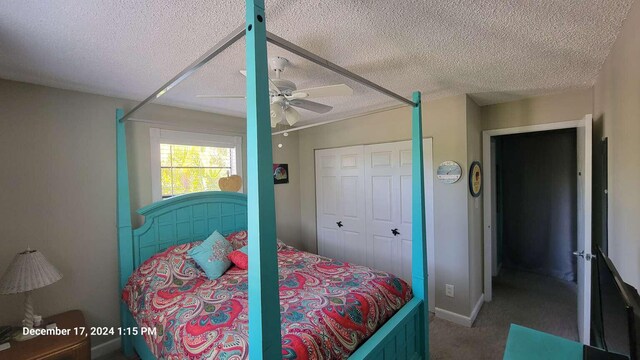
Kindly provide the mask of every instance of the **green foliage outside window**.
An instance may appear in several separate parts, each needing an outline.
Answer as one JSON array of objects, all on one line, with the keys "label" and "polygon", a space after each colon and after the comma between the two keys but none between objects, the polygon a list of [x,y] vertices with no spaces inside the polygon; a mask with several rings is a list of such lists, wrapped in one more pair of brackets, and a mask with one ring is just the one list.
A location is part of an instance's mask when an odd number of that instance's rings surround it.
[{"label": "green foliage outside window", "polygon": [[161,181],[163,198],[181,194],[203,191],[219,190],[218,179],[231,175],[233,157],[235,157],[235,149],[215,147],[161,144],[160,148],[161,154]]}]

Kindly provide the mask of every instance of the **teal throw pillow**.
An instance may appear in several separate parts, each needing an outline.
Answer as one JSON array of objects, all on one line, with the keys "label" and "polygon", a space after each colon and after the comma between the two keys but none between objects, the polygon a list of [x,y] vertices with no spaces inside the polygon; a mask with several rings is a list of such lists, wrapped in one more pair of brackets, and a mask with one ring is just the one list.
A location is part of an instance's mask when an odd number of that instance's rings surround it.
[{"label": "teal throw pillow", "polygon": [[233,251],[231,243],[223,236],[218,231],[214,231],[208,238],[199,245],[188,251],[188,253],[198,264],[205,272],[209,279],[214,280],[218,278],[224,274],[226,270],[230,267],[231,263],[227,256]]}]

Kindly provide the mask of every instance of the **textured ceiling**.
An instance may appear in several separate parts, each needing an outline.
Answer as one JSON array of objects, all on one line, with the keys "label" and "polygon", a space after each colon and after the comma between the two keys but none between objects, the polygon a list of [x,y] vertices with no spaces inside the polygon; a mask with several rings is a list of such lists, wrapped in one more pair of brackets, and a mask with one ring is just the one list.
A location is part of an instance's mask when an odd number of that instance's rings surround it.
[{"label": "textured ceiling", "polygon": [[[421,90],[428,99],[469,92],[480,105],[496,103],[524,97],[590,86],[607,56],[633,0],[555,0],[535,1],[513,0],[401,0],[389,1],[337,0],[311,1],[289,0],[266,0],[268,30],[408,98],[415,89]],[[244,1],[233,0],[149,1],[120,0],[116,1],[78,0],[3,0],[0,9],[0,77],[52,86],[132,99],[143,99],[240,24],[244,17]],[[161,103],[234,115],[244,114],[244,100],[195,99],[195,94],[244,94],[244,78],[237,72],[244,68],[244,40],[226,51],[196,74],[161,98]],[[293,64],[283,75],[301,88],[345,82],[356,90],[351,98],[326,98],[321,101],[335,107],[334,111],[320,117],[303,110],[303,123],[343,117],[399,103],[270,45],[269,56],[286,56]]]}]

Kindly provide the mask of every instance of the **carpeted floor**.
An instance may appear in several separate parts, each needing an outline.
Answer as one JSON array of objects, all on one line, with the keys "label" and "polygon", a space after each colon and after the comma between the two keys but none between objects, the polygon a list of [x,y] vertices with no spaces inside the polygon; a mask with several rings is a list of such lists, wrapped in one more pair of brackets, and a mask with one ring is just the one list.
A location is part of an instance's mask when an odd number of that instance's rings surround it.
[{"label": "carpeted floor", "polygon": [[510,324],[514,323],[574,340],[578,340],[577,319],[577,305],[576,284],[562,280],[530,273],[504,270],[493,280],[493,302],[483,304],[473,328],[466,328],[438,318],[431,317],[430,332],[431,360],[450,359],[473,359],[477,360],[502,359]]},{"label": "carpeted floor", "polygon": [[[504,270],[493,280],[493,301],[483,305],[472,328],[464,327],[432,316],[430,326],[431,360],[452,359],[464,359],[485,360],[502,359],[507,337],[509,325],[514,323],[574,340],[578,340],[577,323],[577,308],[576,287],[573,283],[531,273]],[[126,359],[119,352],[104,357],[99,360],[117,360]]]}]

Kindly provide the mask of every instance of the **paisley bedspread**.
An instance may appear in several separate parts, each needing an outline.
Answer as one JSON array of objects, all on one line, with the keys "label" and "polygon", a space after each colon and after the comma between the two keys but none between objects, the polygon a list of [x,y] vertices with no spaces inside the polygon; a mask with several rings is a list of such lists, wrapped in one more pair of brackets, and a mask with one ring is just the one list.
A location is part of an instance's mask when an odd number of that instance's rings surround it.
[{"label": "paisley bedspread", "polygon": [[[233,266],[219,279],[209,280],[186,252],[201,242],[195,242],[170,248],[147,260],[131,276],[122,295],[140,327],[152,327],[157,329],[157,335],[144,334],[147,345],[158,359],[248,359],[248,294],[247,271]],[[283,359],[345,359],[413,296],[410,287],[402,280],[390,274],[300,251],[288,246],[280,246],[278,251],[281,324]]]}]

